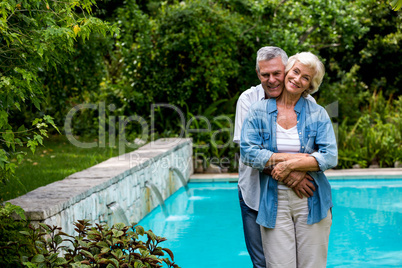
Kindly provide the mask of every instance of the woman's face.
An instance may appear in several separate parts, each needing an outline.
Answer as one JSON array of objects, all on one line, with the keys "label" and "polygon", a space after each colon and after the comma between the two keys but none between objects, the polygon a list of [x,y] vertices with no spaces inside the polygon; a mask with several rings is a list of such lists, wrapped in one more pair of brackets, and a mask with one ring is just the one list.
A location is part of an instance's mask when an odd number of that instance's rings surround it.
[{"label": "woman's face", "polygon": [[309,67],[303,64],[298,61],[296,61],[296,62],[291,69],[290,69],[285,78],[285,87],[286,89],[289,93],[298,95],[303,93],[306,90],[310,88],[311,84],[311,82],[315,74],[315,72],[314,68]]}]

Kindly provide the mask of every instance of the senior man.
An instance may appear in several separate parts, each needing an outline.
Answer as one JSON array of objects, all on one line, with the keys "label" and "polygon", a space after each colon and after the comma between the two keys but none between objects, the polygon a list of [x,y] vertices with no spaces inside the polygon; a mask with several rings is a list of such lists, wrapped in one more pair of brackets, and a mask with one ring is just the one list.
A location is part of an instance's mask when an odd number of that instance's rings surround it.
[{"label": "senior man", "polygon": [[[243,122],[251,105],[254,103],[263,99],[278,97],[282,92],[284,85],[285,69],[288,59],[286,52],[278,47],[267,46],[259,49],[257,53],[256,64],[256,72],[261,84],[245,91],[241,94],[237,103],[236,111],[234,137],[234,142],[240,143],[240,138]],[[261,238],[260,226],[256,222],[260,198],[260,190],[259,171],[250,167],[245,165],[239,159],[239,177],[238,186],[239,196],[245,241],[254,268],[266,268]],[[297,185],[289,185],[300,198],[312,196],[315,189],[313,184],[310,181],[311,178],[304,172],[295,171],[290,174],[292,183],[296,181]],[[306,99],[315,102],[314,98],[309,95]],[[263,171],[271,173],[270,168]]]}]

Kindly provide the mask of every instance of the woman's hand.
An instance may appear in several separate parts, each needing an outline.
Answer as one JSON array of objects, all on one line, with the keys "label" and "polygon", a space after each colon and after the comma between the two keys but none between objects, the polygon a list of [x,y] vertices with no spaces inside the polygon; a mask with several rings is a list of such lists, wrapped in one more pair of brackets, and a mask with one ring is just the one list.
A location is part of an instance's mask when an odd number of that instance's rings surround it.
[{"label": "woman's hand", "polygon": [[271,175],[275,180],[282,181],[287,178],[291,171],[289,164],[290,161],[283,161],[285,162],[278,163],[274,168],[272,171]]},{"label": "woman's hand", "polygon": [[[296,170],[299,171],[315,171],[319,170],[318,163],[315,158],[307,154],[295,154],[298,156],[289,160],[281,162],[277,164],[276,165],[272,171],[271,176],[276,180],[285,182],[284,180],[288,177],[291,172]],[[286,184],[290,184],[289,183],[286,179]],[[294,186],[293,184],[292,182],[292,186]]]},{"label": "woman's hand", "polygon": [[307,157],[311,156],[310,155],[305,153],[298,153],[294,154],[290,153],[274,153],[267,162],[266,165],[267,167],[276,165],[279,163],[295,159],[299,159]]},{"label": "woman's hand", "polygon": [[288,154],[290,155],[288,159],[286,160],[289,160],[297,158],[309,157],[310,155],[311,154],[303,153],[297,153],[295,154]]}]

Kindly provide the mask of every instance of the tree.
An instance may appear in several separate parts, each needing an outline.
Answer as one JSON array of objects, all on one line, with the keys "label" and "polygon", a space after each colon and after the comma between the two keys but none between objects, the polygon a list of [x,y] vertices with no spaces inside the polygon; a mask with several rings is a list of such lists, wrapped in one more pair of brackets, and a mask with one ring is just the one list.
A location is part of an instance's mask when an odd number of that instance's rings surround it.
[{"label": "tree", "polygon": [[32,120],[31,127],[18,120],[23,106],[31,106],[40,111],[43,100],[43,84],[41,73],[57,69],[60,65],[69,60],[69,54],[74,51],[75,44],[78,39],[87,40],[93,31],[104,35],[117,32],[117,27],[92,16],[92,8],[95,4],[95,0],[74,1],[70,0],[62,1],[51,0],[47,1],[31,0],[20,1],[2,0],[0,4],[0,29],[1,33],[0,42],[0,136],[0,182],[6,182],[14,172],[16,164],[10,161],[16,157],[17,163],[22,160],[24,154],[17,151],[17,146],[26,146],[34,152],[36,147],[43,142],[43,138],[47,136],[47,129],[51,126],[57,129],[52,117],[46,114]]}]

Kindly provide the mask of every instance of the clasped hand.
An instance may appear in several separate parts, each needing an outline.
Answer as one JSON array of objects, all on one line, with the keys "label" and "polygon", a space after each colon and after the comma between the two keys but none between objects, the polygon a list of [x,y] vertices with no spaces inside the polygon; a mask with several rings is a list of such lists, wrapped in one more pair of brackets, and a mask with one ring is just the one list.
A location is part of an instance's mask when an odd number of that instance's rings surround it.
[{"label": "clasped hand", "polygon": [[281,182],[288,177],[288,176],[292,170],[289,165],[288,161],[284,161],[277,164],[273,169],[271,174],[274,179]]},{"label": "clasped hand", "polygon": [[[293,171],[287,174],[289,175],[284,179],[282,181],[285,185],[293,189],[293,190],[299,198],[303,198],[303,195],[307,197],[309,197],[313,196],[313,192],[316,190],[314,185],[312,182],[313,180],[310,175],[306,174],[306,172],[302,171]],[[282,175],[287,173],[289,169],[288,169],[285,164],[284,170],[281,166],[277,171],[276,169],[276,174],[280,173],[281,174],[276,176],[282,176]],[[272,172],[273,175],[276,166]],[[283,172],[279,172],[283,170],[285,171]]]},{"label": "clasped hand", "polygon": [[293,154],[291,158],[277,164],[275,166],[271,174],[274,179],[285,183],[286,184],[285,180],[293,170],[292,171],[291,166],[292,162],[296,161],[301,158],[307,157],[310,155],[302,153],[297,153],[299,154]]},{"label": "clasped hand", "polygon": [[300,153],[300,154],[293,155],[293,159],[292,159],[278,163],[272,170],[270,173],[273,178],[284,183],[287,186],[293,189],[297,196],[303,199],[303,195],[307,197],[312,196],[314,191],[316,190],[312,182],[314,180],[304,171],[296,171],[291,168],[290,165],[293,161],[297,161],[298,158],[306,157],[310,155],[304,154]]}]

